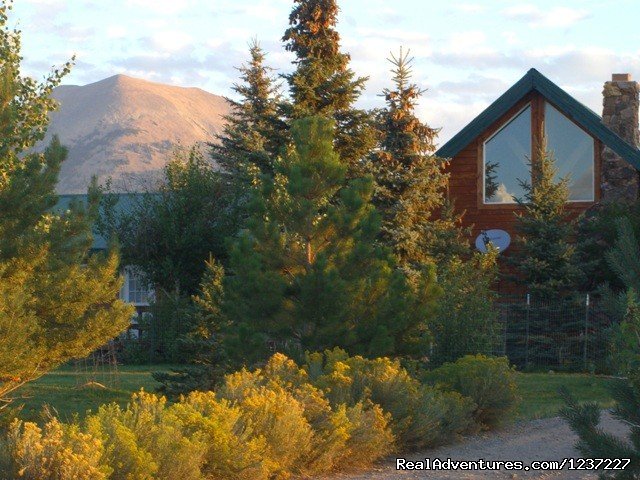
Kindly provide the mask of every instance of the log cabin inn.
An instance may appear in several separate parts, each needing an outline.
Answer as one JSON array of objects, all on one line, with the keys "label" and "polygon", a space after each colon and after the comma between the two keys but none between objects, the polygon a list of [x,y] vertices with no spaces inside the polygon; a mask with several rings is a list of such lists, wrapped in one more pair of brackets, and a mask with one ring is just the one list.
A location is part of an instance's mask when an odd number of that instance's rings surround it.
[{"label": "log cabin inn", "polygon": [[486,250],[485,241],[489,240],[507,255],[511,238],[515,232],[515,214],[519,208],[514,199],[523,197],[522,180],[531,183],[531,165],[535,163],[540,144],[546,138],[546,148],[553,153],[559,177],[569,176],[570,197],[567,208],[570,214],[577,216],[602,201],[632,201],[638,198],[640,159],[638,122],[639,86],[628,74],[613,74],[611,80],[604,83],[602,117],[585,106],[535,69],[531,69],[525,75],[437,151],[438,156],[450,159],[448,195],[459,211],[464,211],[463,225],[471,228],[477,249]]},{"label": "log cabin inn", "polygon": [[[459,211],[464,211],[463,225],[471,228],[478,249],[485,249],[485,241],[489,240],[508,255],[510,240],[514,233],[516,205],[514,199],[524,195],[520,180],[531,180],[530,170],[544,133],[548,149],[554,153],[559,176],[570,175],[570,199],[567,209],[576,216],[603,200],[636,200],[640,191],[640,162],[638,113],[640,87],[628,74],[613,74],[611,80],[604,83],[602,117],[589,109],[535,69],[531,69],[525,75],[437,151],[438,156],[450,159],[448,195]],[[139,315],[143,315],[153,295],[153,291],[134,268],[125,266],[122,271],[125,278],[120,297],[136,306]],[[66,208],[74,198],[86,201],[85,195],[60,195],[57,208]],[[106,240],[96,235],[94,239],[94,249],[106,249]],[[122,194],[120,208],[126,208],[130,201]]]}]

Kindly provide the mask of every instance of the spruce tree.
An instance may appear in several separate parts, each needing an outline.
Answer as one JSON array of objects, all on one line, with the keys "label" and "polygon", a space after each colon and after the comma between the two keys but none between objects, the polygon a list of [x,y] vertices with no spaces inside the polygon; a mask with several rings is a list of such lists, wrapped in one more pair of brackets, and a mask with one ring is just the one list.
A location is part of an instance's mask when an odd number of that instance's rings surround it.
[{"label": "spruce tree", "polygon": [[572,243],[575,232],[575,221],[571,219],[566,211],[566,204],[569,198],[569,177],[557,178],[557,170],[553,153],[547,150],[543,135],[535,160],[531,163],[532,181],[521,180],[520,184],[525,192],[524,197],[515,199],[522,212],[517,215],[516,226],[517,234],[511,261],[517,271],[516,282],[525,286],[532,295],[541,298],[557,298],[565,296],[575,291],[580,281],[581,273],[575,258],[575,248]]},{"label": "spruce tree", "polygon": [[0,132],[0,410],[10,403],[12,392],[70,359],[83,357],[110,340],[129,325],[132,308],[117,299],[121,283],[117,276],[119,263],[117,254],[112,250],[106,255],[89,254],[92,244],[91,226],[97,214],[99,200],[95,183],[91,187],[87,208],[77,202],[60,214],[53,211],[57,201],[55,188],[61,163],[68,153],[55,136],[43,153],[31,153],[35,144],[44,138],[49,114],[56,106],[50,95],[53,89],[70,70],[71,62],[50,73],[41,83],[20,74],[20,32],[7,27],[10,4],[3,1],[0,5]]},{"label": "spruce tree", "polygon": [[265,182],[256,189],[248,228],[239,237],[232,248],[230,265],[225,279],[224,312],[228,327],[223,335],[226,349],[236,362],[249,363],[265,357],[269,348],[302,352],[340,346],[352,352],[370,355],[394,354],[425,355],[428,338],[426,323],[438,292],[434,284],[433,272],[423,277],[417,293],[409,289],[404,278],[395,267],[389,252],[375,243],[380,224],[378,215],[370,203],[373,188],[370,177],[346,182],[347,167],[333,147],[335,123],[320,116],[294,121],[291,130],[293,145],[275,164],[276,174],[272,182]]},{"label": "spruce tree", "polygon": [[281,100],[279,89],[272,74],[273,69],[265,64],[265,53],[255,38],[249,45],[250,61],[239,68],[241,82],[234,84],[233,89],[239,96],[239,100],[228,99],[233,112],[225,117],[226,123],[222,133],[217,138],[219,143],[210,145],[212,157],[236,183],[246,181],[245,175],[265,174],[273,175],[272,159],[279,153],[286,140],[286,127],[280,118],[279,107]]},{"label": "spruce tree", "polygon": [[496,252],[485,255],[472,252],[466,239],[471,233],[461,227],[461,217],[447,199],[446,190],[448,179],[445,160],[434,156],[437,130],[418,120],[415,109],[424,91],[411,81],[411,57],[401,49],[398,56],[391,54],[393,88],[383,90],[386,106],[378,115],[378,127],[381,133],[380,147],[370,157],[369,165],[376,181],[374,203],[382,215],[383,225],[379,240],[393,250],[403,271],[412,282],[419,278],[426,265],[437,265],[438,280],[444,291],[430,325],[436,342],[431,361],[437,363],[454,360],[466,354],[491,353],[497,333],[491,287],[496,277]]},{"label": "spruce tree", "polygon": [[460,219],[446,199],[448,176],[445,172],[446,161],[434,155],[438,130],[432,128],[418,119],[415,112],[417,104],[424,91],[411,81],[411,68],[412,58],[401,50],[398,56],[391,54],[390,62],[393,66],[392,70],[394,87],[383,91],[387,106],[378,115],[378,128],[381,133],[380,147],[370,158],[371,169],[376,181],[376,192],[373,200],[383,219],[382,241],[391,247],[403,266],[409,267],[438,261],[468,252],[463,243],[463,233],[459,225]]},{"label": "spruce tree", "polygon": [[367,81],[367,77],[356,77],[353,71],[349,68],[350,56],[346,53],[341,52],[339,34],[336,29],[339,8],[336,0],[294,0],[295,5],[289,17],[289,26],[283,37],[286,50],[295,54],[295,72],[284,76],[289,84],[291,102],[286,109],[286,116],[291,120],[317,115],[333,118],[336,123],[335,146],[340,158],[349,165],[348,177],[357,177],[361,175],[363,159],[375,144],[375,132],[371,116],[368,112],[355,108],[354,104],[361,94]]}]

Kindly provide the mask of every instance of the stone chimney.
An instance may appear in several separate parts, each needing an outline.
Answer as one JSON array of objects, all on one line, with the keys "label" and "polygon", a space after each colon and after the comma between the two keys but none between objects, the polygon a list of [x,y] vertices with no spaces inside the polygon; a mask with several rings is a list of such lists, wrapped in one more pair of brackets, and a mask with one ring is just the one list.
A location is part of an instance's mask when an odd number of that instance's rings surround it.
[{"label": "stone chimney", "polygon": [[[611,81],[605,82],[603,92],[603,112],[602,119],[604,124],[629,144],[637,148],[640,142],[639,123],[640,89],[638,83],[633,81],[630,74],[613,74]],[[601,181],[602,197],[604,201],[624,201],[631,202],[639,199],[640,189],[640,175],[638,171],[609,148],[605,146],[602,153]]]}]

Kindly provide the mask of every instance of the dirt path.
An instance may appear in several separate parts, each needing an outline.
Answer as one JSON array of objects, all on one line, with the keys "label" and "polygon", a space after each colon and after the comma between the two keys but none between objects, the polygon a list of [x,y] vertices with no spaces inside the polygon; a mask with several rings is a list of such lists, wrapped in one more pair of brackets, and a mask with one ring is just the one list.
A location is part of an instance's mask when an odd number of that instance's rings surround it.
[{"label": "dirt path", "polygon": [[[423,460],[427,458],[462,460],[518,460],[528,462],[539,460],[561,460],[565,458],[580,456],[574,447],[577,438],[561,418],[555,417],[513,425],[505,430],[470,437],[461,443],[418,454],[407,455],[407,460]],[[395,471],[395,456],[384,461],[379,468],[365,473],[331,476],[330,480],[397,480],[418,479],[441,480],[537,479],[596,479],[597,475],[584,471],[532,472],[495,471],[491,472],[429,471]],[[626,435],[627,431],[626,426],[604,413],[601,425],[605,430],[618,435]]]}]

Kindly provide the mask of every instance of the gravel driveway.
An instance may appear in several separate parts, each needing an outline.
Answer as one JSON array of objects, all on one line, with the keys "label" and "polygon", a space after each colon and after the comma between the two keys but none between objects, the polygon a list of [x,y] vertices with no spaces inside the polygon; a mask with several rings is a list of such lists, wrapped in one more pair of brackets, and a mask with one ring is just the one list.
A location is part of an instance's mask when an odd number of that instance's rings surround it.
[{"label": "gravel driveway", "polygon": [[[574,447],[577,438],[561,418],[556,417],[515,424],[503,430],[470,437],[460,443],[421,453],[408,455],[408,460],[423,460],[429,458],[460,460],[517,460],[528,462],[539,460],[555,460],[560,461],[564,458],[580,456]],[[454,480],[527,479],[597,479],[597,474],[584,471],[530,472],[496,471],[489,472],[433,471],[395,471],[395,455],[383,462],[378,468],[363,473],[334,475],[326,478],[333,480],[398,480],[413,479]],[[605,430],[615,434],[625,436],[628,432],[627,428],[607,413],[603,413],[601,425]]]}]

